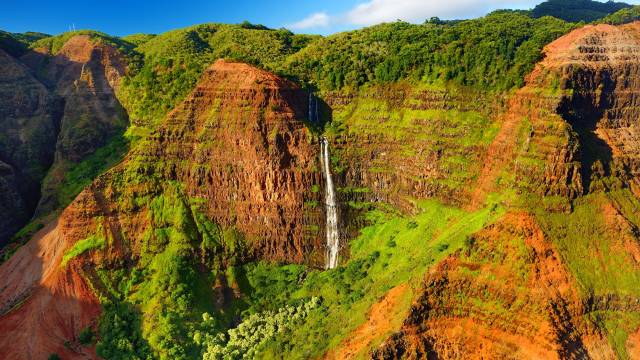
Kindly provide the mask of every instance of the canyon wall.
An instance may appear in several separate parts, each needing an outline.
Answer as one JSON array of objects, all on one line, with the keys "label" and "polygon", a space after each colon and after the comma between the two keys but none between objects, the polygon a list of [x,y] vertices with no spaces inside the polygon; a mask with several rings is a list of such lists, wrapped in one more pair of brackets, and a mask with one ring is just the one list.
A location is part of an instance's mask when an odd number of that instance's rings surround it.
[{"label": "canyon wall", "polygon": [[53,161],[53,150],[55,146],[61,114],[61,105],[58,99],[39,81],[31,74],[30,70],[17,59],[0,49],[0,247],[30,219],[39,199],[40,184]]},{"label": "canyon wall", "polygon": [[[100,177],[77,197],[55,222],[45,228],[0,267],[0,272],[5,274],[0,281],[0,321],[4,335],[0,341],[0,355],[17,359],[43,357],[53,350],[65,358],[84,358],[94,350],[78,346],[79,331],[93,324],[99,310],[96,297],[104,286],[96,273],[96,266],[114,270],[123,264],[161,253],[169,245],[161,235],[170,227],[193,243],[191,258],[205,262],[211,251],[227,251],[206,248],[204,239],[219,228],[227,242],[228,231],[235,232],[233,247],[246,246],[246,251],[239,255],[247,258],[324,265],[324,232],[318,224],[323,224],[323,207],[307,205],[321,203],[322,191],[311,191],[322,186],[319,162],[319,145],[302,123],[307,110],[307,94],[293,83],[248,65],[220,60],[207,69],[191,95],[169,115],[160,129],[133,150],[124,162]],[[70,259],[65,258],[76,244],[92,236],[104,239],[104,245]],[[46,330],[50,323],[56,323],[55,333]],[[73,345],[67,348],[59,346],[66,341]],[[214,221],[204,223],[201,214]]]},{"label": "canyon wall", "polygon": [[[516,189],[518,197],[502,197],[502,203],[511,209],[503,219],[468,239],[468,247],[447,259],[426,275],[420,297],[414,304],[402,328],[373,353],[374,358],[522,358],[605,359],[620,358],[634,352],[633,334],[637,332],[638,292],[634,284],[640,274],[638,227],[637,168],[638,156],[636,143],[640,36],[640,23],[615,27],[608,25],[586,26],[559,39],[545,48],[545,58],[527,78],[527,85],[515,93],[508,103],[509,110],[500,117],[501,127],[491,145],[472,199],[472,206],[480,206],[491,193]],[[629,341],[610,340],[627,333]]]}]

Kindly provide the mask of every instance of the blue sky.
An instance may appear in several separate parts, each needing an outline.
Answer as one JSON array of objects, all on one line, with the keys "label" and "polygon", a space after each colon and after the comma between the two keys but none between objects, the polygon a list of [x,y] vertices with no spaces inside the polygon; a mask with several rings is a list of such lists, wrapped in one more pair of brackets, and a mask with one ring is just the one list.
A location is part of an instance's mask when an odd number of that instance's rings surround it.
[{"label": "blue sky", "polygon": [[[0,14],[0,29],[13,32],[36,31],[55,34],[66,31],[73,25],[77,29],[93,29],[120,36],[135,33],[158,33],[195,24],[210,22],[238,23],[246,20],[276,28],[285,27],[299,33],[313,33],[326,34],[400,19],[411,22],[421,22],[434,15],[445,19],[478,17],[498,8],[528,9],[543,0],[323,0],[319,1],[307,0],[288,1],[282,0],[233,0],[229,1],[211,0],[117,0],[106,1],[52,0],[2,0],[2,10]],[[640,0],[632,0],[627,3],[640,4]]]}]

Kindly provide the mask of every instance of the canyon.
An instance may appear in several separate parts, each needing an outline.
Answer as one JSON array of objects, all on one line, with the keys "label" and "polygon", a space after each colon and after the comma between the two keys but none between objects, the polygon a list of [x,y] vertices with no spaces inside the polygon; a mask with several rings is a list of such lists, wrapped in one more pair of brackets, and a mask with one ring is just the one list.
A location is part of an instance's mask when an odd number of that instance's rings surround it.
[{"label": "canyon", "polygon": [[[170,61],[153,63],[153,74],[126,48],[101,35],[72,34],[55,46],[28,49],[18,56],[0,50],[0,243],[4,245],[0,277],[0,359],[40,359],[56,355],[64,359],[125,358],[184,359],[249,354],[257,358],[494,359],[637,359],[640,328],[640,170],[639,165],[640,21],[623,24],[579,25],[548,43],[518,88],[492,91],[453,82],[373,81],[359,87],[329,88],[294,76],[295,60],[288,73],[230,58],[209,58],[195,82],[157,124],[137,117],[133,86],[185,68]],[[72,192],[68,179],[110,144],[118,146],[116,161],[103,163]],[[262,332],[264,322],[272,332],[260,339],[237,334]],[[272,31],[238,28],[247,32]]]}]

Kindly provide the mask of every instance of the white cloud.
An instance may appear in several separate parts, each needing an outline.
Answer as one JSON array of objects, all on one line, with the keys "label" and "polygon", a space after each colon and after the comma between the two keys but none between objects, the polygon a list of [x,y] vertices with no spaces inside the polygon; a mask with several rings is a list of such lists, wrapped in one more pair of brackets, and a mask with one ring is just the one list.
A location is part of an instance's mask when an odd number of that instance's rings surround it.
[{"label": "white cloud", "polygon": [[356,25],[372,25],[377,23],[394,21],[399,19],[410,22],[421,22],[431,17],[436,16],[446,19],[477,17],[499,8],[530,8],[540,1],[532,0],[371,0],[356,6],[345,15],[348,23]]},{"label": "white cloud", "polygon": [[311,15],[299,21],[289,25],[288,27],[295,30],[300,30],[312,28],[328,27],[330,23],[330,17],[327,13],[323,12],[318,12]]},{"label": "white cloud", "polygon": [[519,9],[530,9],[543,0],[368,0],[362,1],[351,9],[343,13],[331,14],[324,12],[317,12],[297,22],[286,26],[292,29],[297,30],[316,28],[351,28],[357,26],[367,26],[385,22],[400,20],[411,22],[422,22],[431,17],[437,16],[443,19],[461,19],[482,16],[493,10],[502,8]]}]

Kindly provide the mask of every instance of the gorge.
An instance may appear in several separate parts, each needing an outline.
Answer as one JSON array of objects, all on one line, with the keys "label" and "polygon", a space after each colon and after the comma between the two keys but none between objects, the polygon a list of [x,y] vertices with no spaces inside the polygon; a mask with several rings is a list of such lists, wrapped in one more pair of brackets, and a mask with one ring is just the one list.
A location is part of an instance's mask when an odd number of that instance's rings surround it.
[{"label": "gorge", "polygon": [[499,10],[477,19],[451,22],[434,18],[417,25],[398,21],[327,36],[305,35],[255,24],[201,24],[160,34],[137,34],[119,37],[93,31],[74,31],[55,36],[0,32],[0,359],[395,359],[640,359],[640,106],[640,7],[582,1],[565,12],[562,1],[551,0],[535,11]]}]

